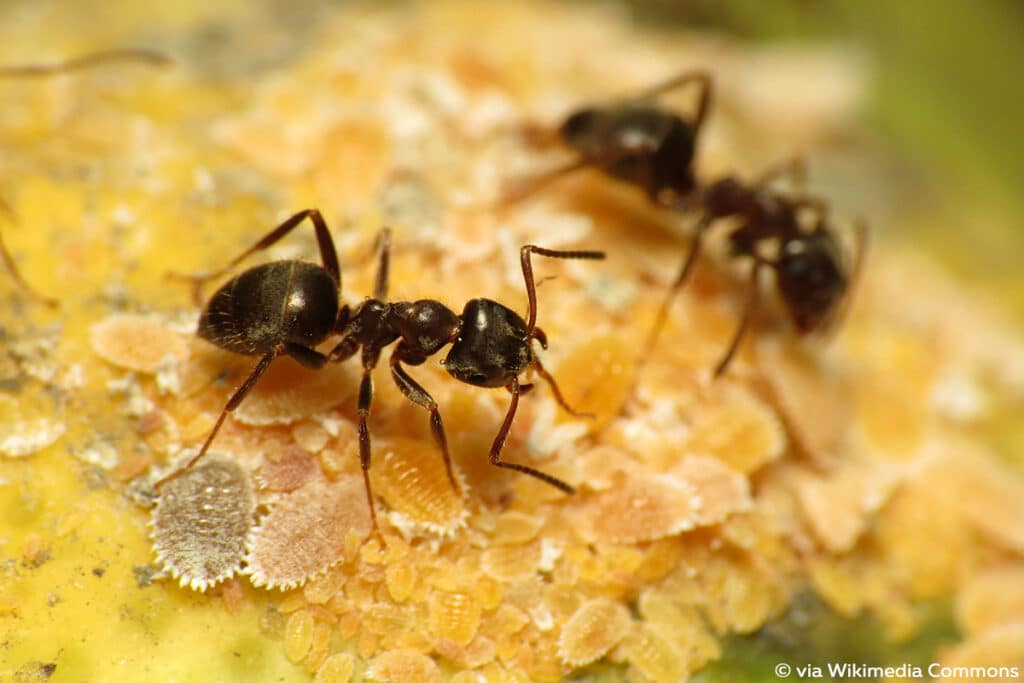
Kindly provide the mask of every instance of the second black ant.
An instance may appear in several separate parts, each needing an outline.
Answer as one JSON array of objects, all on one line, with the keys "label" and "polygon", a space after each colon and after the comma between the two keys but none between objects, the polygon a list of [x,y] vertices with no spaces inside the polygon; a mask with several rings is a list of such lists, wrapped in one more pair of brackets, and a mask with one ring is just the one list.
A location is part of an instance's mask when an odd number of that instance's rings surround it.
[{"label": "second black ant", "polygon": [[[502,202],[506,204],[520,201],[540,190],[559,177],[586,168],[596,168],[615,178],[640,188],[654,204],[666,206],[691,193],[696,187],[692,166],[698,139],[712,100],[712,79],[707,72],[695,70],[684,72],[638,94],[609,104],[585,106],[570,113],[558,127],[557,138],[575,153],[576,158],[565,165],[526,181],[504,195]],[[685,117],[654,102],[657,97],[685,86],[695,86],[697,94],[695,108],[691,117]]]},{"label": "second black ant", "polygon": [[[770,187],[775,179],[786,174],[803,177],[803,163],[791,162],[770,171],[752,185],[746,185],[731,175],[702,187],[693,171],[697,140],[711,104],[713,88],[711,76],[703,70],[689,70],[634,97],[604,105],[586,106],[571,113],[558,128],[558,138],[576,152],[577,158],[566,165],[525,181],[502,198],[505,205],[523,200],[565,174],[591,166],[644,191],[651,204],[674,210],[696,207],[703,212],[690,249],[655,318],[643,356],[650,354],[667,316],[670,303],[686,281],[701,250],[704,233],[717,220],[734,217],[743,223],[729,234],[730,255],[754,259],[746,303],[739,326],[727,350],[714,369],[715,377],[723,374],[731,362],[758,307],[760,273],[766,268],[774,271],[780,296],[800,334],[826,328],[838,315],[860,270],[867,241],[866,226],[858,224],[853,262],[846,258],[827,217],[827,204],[818,198],[780,192]],[[651,103],[655,97],[689,84],[697,87],[697,104],[691,119]],[[772,242],[778,248],[773,256],[764,253]]]},{"label": "second black ant", "polygon": [[825,329],[838,321],[862,266],[868,238],[867,226],[859,220],[855,225],[855,244],[852,258],[847,257],[828,218],[828,205],[819,198],[802,194],[781,192],[771,186],[778,178],[789,175],[802,182],[806,168],[801,160],[794,160],[771,169],[750,186],[733,176],[727,176],[701,188],[678,204],[683,208],[696,204],[703,212],[695,230],[690,249],[655,318],[646,349],[650,352],[665,321],[671,302],[689,277],[701,251],[705,233],[718,220],[737,217],[741,223],[728,234],[729,256],[752,259],[753,263],[749,276],[747,297],[739,325],[724,355],[715,367],[714,376],[721,376],[732,361],[759,305],[761,271],[772,269],[781,299],[798,332],[805,334]]},{"label": "second black ant", "polygon": [[[219,347],[238,354],[260,357],[254,369],[228,400],[202,447],[185,465],[158,482],[158,486],[194,465],[207,451],[228,414],[237,408],[275,359],[286,354],[307,368],[320,368],[329,362],[340,362],[360,353],[363,372],[357,397],[360,461],[374,533],[380,538],[369,477],[371,442],[368,421],[373,395],[372,373],[384,348],[398,342],[390,356],[391,377],[405,396],[429,412],[431,432],[443,458],[451,485],[458,492],[441,415],[435,399],[407,373],[405,366],[418,366],[447,346],[452,346],[442,364],[451,376],[464,383],[487,388],[505,388],[511,395],[511,403],[490,449],[489,460],[493,465],[527,474],[570,494],[575,490],[558,478],[526,465],[502,461],[501,453],[516,413],[520,396],[533,385],[520,383],[520,375],[531,369],[551,386],[556,401],[569,413],[581,416],[566,403],[555,381],[535,354],[533,342],[547,348],[547,335],[536,325],[537,311],[536,289],[531,260],[533,255],[565,259],[604,259],[604,253],[596,251],[558,251],[527,244],[521,248],[520,257],[528,303],[526,318],[496,301],[479,297],[466,303],[460,316],[437,300],[388,302],[390,232],[381,232],[379,264],[373,294],[353,309],[339,303],[340,269],[333,241],[319,210],[303,210],[290,217],[219,271],[187,277],[197,285],[220,276],[257,251],[269,248],[308,218],[315,229],[322,265],[293,260],[277,261],[255,266],[230,279],[209,299],[199,321],[198,335]],[[314,348],[336,333],[342,339],[325,355]]]}]

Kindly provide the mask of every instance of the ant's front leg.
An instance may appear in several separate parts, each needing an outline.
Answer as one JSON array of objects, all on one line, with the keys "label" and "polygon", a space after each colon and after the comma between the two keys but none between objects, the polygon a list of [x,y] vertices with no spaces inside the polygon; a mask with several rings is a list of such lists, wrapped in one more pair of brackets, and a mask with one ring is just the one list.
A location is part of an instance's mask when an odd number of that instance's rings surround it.
[{"label": "ant's front leg", "polygon": [[517,410],[521,389],[518,378],[513,378],[510,384],[506,386],[512,397],[506,416],[492,445],[489,455],[489,460],[492,465],[526,474],[542,481],[570,495],[575,493],[575,489],[570,485],[560,479],[528,466],[519,464],[502,461],[500,457]]},{"label": "ant's front leg", "polygon": [[714,378],[718,378],[723,375],[737,352],[755,314],[759,303],[759,280],[761,268],[774,265],[763,259],[755,257],[755,261],[751,271],[748,283],[748,293],[740,323],[734,335],[726,352],[714,370]]},{"label": "ant's front leg", "polygon": [[432,435],[441,452],[448,477],[453,489],[457,495],[461,493],[452,470],[450,454],[445,431],[437,403],[434,398],[406,372],[402,366],[403,362],[413,365],[418,365],[426,361],[425,357],[412,353],[403,340],[397,346],[391,356],[390,361],[392,376],[397,386],[408,399],[429,411]]},{"label": "ant's front leg", "polygon": [[701,252],[705,232],[710,226],[713,220],[710,215],[705,214],[695,228],[694,236],[689,249],[675,279],[666,293],[656,314],[654,322],[647,338],[641,358],[641,362],[645,361],[653,352],[657,339],[667,319],[671,304],[690,276],[693,269]]}]

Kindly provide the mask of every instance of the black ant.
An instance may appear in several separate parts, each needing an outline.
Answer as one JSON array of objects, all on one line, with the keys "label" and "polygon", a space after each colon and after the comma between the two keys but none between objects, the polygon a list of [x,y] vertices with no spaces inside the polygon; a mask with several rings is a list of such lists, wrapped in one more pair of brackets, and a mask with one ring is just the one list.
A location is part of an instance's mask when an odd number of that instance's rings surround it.
[{"label": "black ant", "polygon": [[[131,61],[160,66],[171,63],[171,59],[156,52],[140,49],[123,48],[91,53],[73,59],[50,64],[0,65],[0,78],[38,78],[52,76],[89,68],[106,63],[124,61]],[[47,306],[54,307],[59,305],[59,301],[41,294],[31,287],[18,270],[0,235],[0,258],[18,287],[31,298]],[[12,224],[15,220],[14,212],[7,203],[0,197],[0,210]]]},{"label": "black ant", "polygon": [[[677,198],[689,195],[696,186],[692,168],[698,136],[710,106],[712,95],[712,78],[706,71],[693,70],[684,72],[633,97],[609,104],[586,106],[571,113],[558,128],[557,136],[576,153],[577,158],[564,166],[525,181],[502,198],[505,203],[517,202],[529,196],[560,176],[588,167],[597,168],[611,176],[641,188],[652,202],[659,205],[671,205]],[[652,103],[653,99],[672,90],[691,84],[698,88],[696,108],[690,119]]]},{"label": "black ant", "polygon": [[[571,494],[575,490],[560,479],[525,465],[501,461],[500,455],[518,406],[519,396],[533,385],[520,383],[519,375],[531,368],[551,386],[556,400],[569,413],[580,416],[565,401],[553,377],[544,368],[531,347],[535,339],[545,349],[548,337],[536,324],[537,302],[531,259],[532,254],[569,259],[603,259],[605,254],[595,251],[557,251],[526,244],[520,252],[528,302],[527,319],[499,303],[482,297],[467,302],[460,316],[439,301],[387,302],[391,234],[386,230],[380,234],[380,259],[373,295],[354,308],[339,304],[340,272],[334,244],[320,212],[314,209],[294,214],[218,272],[186,277],[198,285],[227,272],[253,253],[271,246],[308,218],[315,229],[322,265],[293,260],[277,261],[252,267],[227,282],[210,298],[199,320],[198,336],[230,352],[261,357],[252,372],[229,399],[199,452],[183,467],[158,482],[156,486],[190,468],[205,454],[225,419],[241,402],[275,359],[286,354],[308,368],[321,368],[328,362],[341,362],[360,352],[363,372],[358,395],[360,460],[374,532],[380,539],[368,471],[371,457],[370,433],[367,423],[373,392],[371,375],[385,346],[398,342],[390,357],[392,378],[407,399],[429,411],[431,431],[443,457],[451,486],[460,491],[452,470],[445,432],[436,400],[407,373],[403,365],[419,366],[449,343],[452,347],[442,364],[455,379],[475,386],[507,389],[513,398],[489,453],[491,464],[525,473]],[[333,334],[340,334],[340,340],[326,356],[314,348]]]},{"label": "black ant", "polygon": [[[749,277],[747,298],[739,325],[724,356],[715,367],[714,376],[721,376],[732,360],[758,306],[760,272],[766,268],[774,270],[776,282],[782,301],[798,331],[803,335],[827,327],[839,319],[850,290],[861,269],[868,239],[866,225],[858,220],[855,226],[856,237],[852,264],[844,255],[833,228],[827,221],[828,209],[824,200],[807,195],[782,193],[772,187],[774,180],[786,175],[802,180],[805,174],[804,162],[795,160],[769,170],[750,186],[731,176],[719,179],[679,202],[678,207],[683,208],[695,203],[703,209],[690,249],[657,314],[646,348],[650,352],[665,320],[671,302],[688,278],[700,252],[705,232],[717,220],[736,216],[742,222],[727,235],[731,256],[754,259]],[[773,255],[764,253],[770,243],[776,243]]]},{"label": "black ant", "polygon": [[[507,204],[527,197],[562,175],[587,167],[597,167],[612,176],[643,189],[652,204],[673,210],[698,205],[705,211],[697,227],[693,245],[656,316],[643,356],[649,355],[667,315],[669,305],[689,275],[699,253],[704,232],[716,219],[737,216],[744,224],[729,235],[732,255],[755,258],[747,301],[739,327],[724,357],[715,368],[715,377],[724,373],[738,348],[757,306],[759,273],[764,267],[775,269],[779,292],[799,332],[808,333],[836,319],[852,280],[858,275],[867,239],[865,226],[858,224],[856,253],[852,267],[845,263],[839,244],[826,220],[827,208],[822,200],[805,196],[788,196],[770,189],[771,181],[785,173],[802,174],[802,165],[792,163],[771,171],[751,188],[730,176],[703,188],[697,182],[693,169],[697,138],[711,104],[713,86],[710,74],[697,70],[683,73],[635,97],[609,105],[584,107],[571,114],[560,126],[558,136],[578,153],[576,161],[530,180],[504,197]],[[696,111],[690,121],[648,102],[667,91],[690,84],[698,86]],[[759,250],[769,241],[779,242],[776,256],[766,257]],[[811,226],[805,229],[800,218],[806,213],[814,214]]]}]

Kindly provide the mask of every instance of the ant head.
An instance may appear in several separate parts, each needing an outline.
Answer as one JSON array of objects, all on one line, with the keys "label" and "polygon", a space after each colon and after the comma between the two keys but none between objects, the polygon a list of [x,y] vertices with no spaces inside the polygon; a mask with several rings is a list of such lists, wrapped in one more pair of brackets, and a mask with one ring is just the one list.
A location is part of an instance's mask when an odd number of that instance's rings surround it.
[{"label": "ant head", "polygon": [[815,232],[788,239],[782,243],[776,269],[778,286],[784,301],[799,331],[805,333],[818,329],[829,321],[843,299],[849,284],[849,279],[844,269],[839,247],[832,233],[826,229],[820,227]]},{"label": "ant head", "polygon": [[473,299],[466,304],[461,316],[462,324],[459,334],[444,362],[445,369],[455,378],[471,385],[494,388],[507,386],[534,360],[528,337],[527,323],[517,313],[497,302],[486,299]]}]

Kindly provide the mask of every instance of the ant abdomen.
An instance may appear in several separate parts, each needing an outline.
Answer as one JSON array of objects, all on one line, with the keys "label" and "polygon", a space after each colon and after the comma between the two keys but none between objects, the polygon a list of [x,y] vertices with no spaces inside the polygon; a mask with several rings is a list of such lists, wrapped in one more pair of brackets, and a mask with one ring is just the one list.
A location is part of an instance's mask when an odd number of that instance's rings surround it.
[{"label": "ant abdomen", "polygon": [[271,352],[282,343],[290,343],[307,347],[317,346],[333,331],[338,309],[338,285],[320,265],[298,261],[277,261],[253,267],[227,282],[211,297],[199,321],[198,336],[226,350],[243,355],[261,355]]},{"label": "ant abdomen", "polygon": [[461,332],[444,361],[444,368],[456,379],[475,386],[494,388],[508,386],[533,360],[527,323],[516,312],[493,300],[480,298],[471,300],[463,308]]}]

